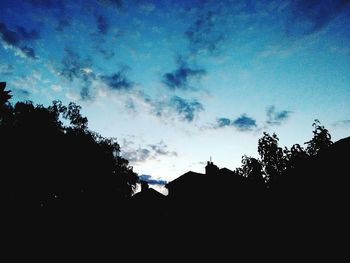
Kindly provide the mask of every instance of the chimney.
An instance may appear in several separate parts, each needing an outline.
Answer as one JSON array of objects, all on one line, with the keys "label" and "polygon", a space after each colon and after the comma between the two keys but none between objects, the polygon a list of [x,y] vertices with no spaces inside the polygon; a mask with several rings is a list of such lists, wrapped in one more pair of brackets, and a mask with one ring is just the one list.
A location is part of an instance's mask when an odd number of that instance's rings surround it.
[{"label": "chimney", "polygon": [[147,182],[143,181],[141,181],[141,192],[145,191],[150,188],[149,187],[149,186]]},{"label": "chimney", "polygon": [[208,175],[214,175],[218,173],[219,169],[212,161],[208,161],[206,166],[205,169],[205,173]]}]

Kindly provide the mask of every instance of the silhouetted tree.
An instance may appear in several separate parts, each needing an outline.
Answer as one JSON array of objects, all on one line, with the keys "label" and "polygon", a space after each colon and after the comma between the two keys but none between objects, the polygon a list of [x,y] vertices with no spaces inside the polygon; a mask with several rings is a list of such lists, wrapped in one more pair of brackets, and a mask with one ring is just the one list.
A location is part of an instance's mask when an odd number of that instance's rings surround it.
[{"label": "silhouetted tree", "polygon": [[13,96],[9,94],[12,92],[10,91],[5,91],[6,86],[6,82],[0,82],[0,106],[2,106],[8,102],[8,100]]},{"label": "silhouetted tree", "polygon": [[138,178],[129,165],[128,161],[120,156],[120,148],[115,138],[106,138],[88,129],[88,119],[80,114],[81,107],[72,102],[66,107],[59,101],[55,101],[47,108],[41,105],[35,105],[31,102],[17,102],[13,107],[8,101],[10,91],[4,91],[5,84],[1,84],[0,93],[1,99],[0,146],[0,152],[3,157],[0,164],[2,184],[1,189],[9,206],[20,208],[36,207],[41,208],[89,208],[106,207],[112,211],[115,203],[131,196],[135,188]]},{"label": "silhouetted tree", "polygon": [[255,184],[263,186],[265,182],[263,171],[263,168],[261,163],[258,159],[244,155],[243,157],[242,155],[242,165],[241,167],[236,169],[237,174],[246,178],[250,181],[255,183]]},{"label": "silhouetted tree", "polygon": [[286,161],[283,153],[283,149],[277,145],[279,140],[276,134],[274,132],[271,137],[271,135],[265,132],[264,132],[262,138],[258,142],[258,152],[260,156],[265,176],[270,185],[277,177],[281,175],[286,168]]},{"label": "silhouetted tree", "polygon": [[307,154],[310,156],[314,156],[318,154],[320,152],[326,149],[330,146],[332,145],[331,136],[328,130],[322,125],[318,119],[315,119],[314,123],[312,125],[314,128],[313,134],[313,138],[309,141],[305,143],[307,145],[306,150]]},{"label": "silhouetted tree", "polygon": [[288,169],[292,169],[296,167],[303,161],[305,161],[308,156],[304,148],[302,147],[298,144],[294,144],[291,148],[290,150],[286,147],[285,146],[284,153],[286,164],[286,168]]},{"label": "silhouetted tree", "polygon": [[6,125],[6,123],[11,117],[11,109],[12,107],[10,103],[9,104],[9,99],[13,96],[9,93],[11,93],[11,91],[5,91],[6,86],[6,82],[0,82],[0,123],[2,126]]}]

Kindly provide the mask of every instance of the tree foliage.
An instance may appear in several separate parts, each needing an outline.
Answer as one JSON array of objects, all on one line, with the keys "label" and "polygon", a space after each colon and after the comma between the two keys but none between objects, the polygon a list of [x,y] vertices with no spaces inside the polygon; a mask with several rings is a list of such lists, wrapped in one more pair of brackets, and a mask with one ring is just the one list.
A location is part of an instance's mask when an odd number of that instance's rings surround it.
[{"label": "tree foliage", "polygon": [[313,134],[313,138],[309,141],[305,143],[307,145],[306,150],[307,154],[310,156],[314,156],[318,154],[322,151],[326,149],[331,145],[332,145],[331,136],[328,130],[322,125],[318,119],[315,119],[314,123],[312,125],[314,128]]},{"label": "tree foliage", "polygon": [[116,202],[121,201],[131,196],[135,188],[138,177],[133,171],[127,160],[121,157],[119,144],[115,138],[106,138],[88,129],[88,119],[80,114],[81,107],[71,102],[67,107],[59,101],[54,101],[51,106],[47,107],[36,105],[29,101],[25,102],[18,102],[14,105],[8,103],[9,93],[1,87],[0,92],[2,106],[7,105],[1,108],[0,138],[2,191],[5,195],[9,205],[26,207],[31,206],[39,208],[62,207],[75,207],[111,205]]},{"label": "tree foliage", "polygon": [[247,178],[252,181],[260,182],[264,182],[265,178],[264,180],[263,168],[261,163],[258,159],[244,155],[243,157],[242,155],[242,165],[240,168],[236,169],[236,173],[241,176]]},{"label": "tree foliage", "polygon": [[314,156],[316,156],[321,152],[328,148],[332,145],[331,136],[328,130],[321,124],[319,120],[315,120],[313,124],[314,129],[313,133],[313,137],[310,141],[306,142],[306,148],[304,148],[298,144],[294,144],[289,150],[286,146],[283,150],[279,145],[279,139],[275,133],[271,135],[266,132],[263,133],[263,137],[258,140],[258,151],[260,158],[256,159],[252,157],[242,156],[242,166],[236,170],[237,173],[246,178],[259,178],[261,173],[267,185],[271,186],[276,183],[290,170],[302,165],[305,161]]},{"label": "tree foliage", "polygon": [[274,133],[271,135],[265,132],[264,132],[262,137],[258,142],[258,152],[260,156],[264,171],[267,181],[272,181],[277,177],[282,174],[286,167],[283,149],[277,145],[279,140],[276,134]]}]

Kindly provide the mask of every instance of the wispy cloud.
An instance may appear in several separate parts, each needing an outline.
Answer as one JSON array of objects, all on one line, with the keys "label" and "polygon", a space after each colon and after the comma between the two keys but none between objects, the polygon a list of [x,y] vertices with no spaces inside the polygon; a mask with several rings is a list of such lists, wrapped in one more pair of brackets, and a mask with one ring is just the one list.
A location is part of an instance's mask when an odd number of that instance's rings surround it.
[{"label": "wispy cloud", "polygon": [[88,59],[82,59],[79,54],[71,49],[67,48],[65,48],[65,55],[62,59],[59,74],[64,77],[68,80],[72,81],[76,78],[77,79],[85,80],[89,79],[89,74],[90,73],[83,69],[90,68],[92,64],[92,63],[91,59],[87,58]]},{"label": "wispy cloud", "polygon": [[189,42],[189,49],[191,53],[199,53],[204,51],[210,53],[208,54],[213,54],[217,52],[219,44],[224,38],[224,34],[218,29],[221,28],[216,26],[217,15],[214,11],[210,11],[203,13],[199,14],[197,18],[191,26],[189,27],[185,33],[185,35]]},{"label": "wispy cloud", "polygon": [[332,124],[332,126],[337,127],[342,127],[340,128],[345,127],[343,128],[347,127],[346,128],[350,127],[350,118],[349,120],[345,120],[337,121]]},{"label": "wispy cloud", "polygon": [[32,94],[35,94],[41,91],[39,88],[42,78],[40,72],[33,70],[27,75],[21,75],[15,76],[15,78],[9,82],[9,86],[13,87],[12,90],[20,96],[22,97],[26,97]]},{"label": "wispy cloud", "polygon": [[7,75],[5,76],[12,75],[14,71],[14,66],[10,64],[0,64],[0,74],[3,75]]},{"label": "wispy cloud", "polygon": [[189,99],[189,100],[182,98],[178,96],[173,96],[170,100],[168,105],[171,109],[175,111],[175,113],[179,115],[180,119],[188,122],[192,122],[198,114],[200,112],[204,110],[204,107],[198,100],[194,99]]},{"label": "wispy cloud", "polygon": [[177,152],[168,150],[168,146],[162,141],[158,142],[160,143],[152,144],[150,144],[148,145],[156,155],[176,156],[177,156]]},{"label": "wispy cloud", "polygon": [[290,36],[296,37],[301,36],[312,34],[321,30],[325,27],[334,19],[339,15],[347,8],[349,8],[350,0],[322,0],[310,1],[299,0],[295,1],[290,1],[288,7],[289,15],[285,21],[286,23],[286,34]]},{"label": "wispy cloud", "polygon": [[110,27],[108,22],[105,16],[101,15],[99,15],[96,17],[96,21],[98,32],[103,35],[106,35],[109,29],[109,27]]},{"label": "wispy cloud", "polygon": [[17,26],[16,29],[17,34],[24,40],[36,40],[40,38],[40,32],[37,30],[36,29],[28,30],[22,26]]},{"label": "wispy cloud", "polygon": [[112,90],[130,90],[133,86],[133,82],[132,82],[128,79],[126,75],[125,70],[122,69],[110,75],[103,75],[99,78]]},{"label": "wispy cloud", "polygon": [[70,81],[78,80],[82,83],[82,87],[80,92],[81,98],[85,100],[87,99],[91,99],[90,89],[92,82],[96,79],[96,75],[91,68],[92,64],[92,60],[90,58],[82,59],[78,53],[68,48],[65,48],[65,54],[62,59],[61,64],[58,70],[58,75],[63,77]]},{"label": "wispy cloud", "polygon": [[149,144],[145,146],[141,146],[135,147],[136,146],[134,142],[124,139],[123,142],[121,149],[122,149],[122,156],[128,160],[133,164],[140,163],[150,160],[153,160],[163,156],[172,157],[177,157],[177,152],[168,150],[168,146],[162,141],[159,142],[154,144]]},{"label": "wispy cloud", "polygon": [[32,47],[28,46],[28,43],[33,42],[31,41],[36,40],[40,37],[39,35],[39,31],[35,30],[28,30],[21,26],[17,26],[15,30],[9,29],[5,23],[0,23],[0,39],[2,40],[4,48],[11,48],[20,56],[33,59],[37,58],[35,51]]},{"label": "wispy cloud", "polygon": [[266,110],[267,119],[266,124],[269,125],[280,125],[290,118],[290,116],[292,113],[292,111],[283,110],[281,111],[277,111],[275,107],[276,106],[269,106]]},{"label": "wispy cloud", "polygon": [[165,85],[170,89],[173,90],[177,89],[184,90],[193,90],[194,88],[190,85],[190,81],[193,79],[197,79],[198,80],[206,74],[206,71],[203,69],[190,68],[184,62],[180,62],[178,68],[173,71],[174,72],[165,73],[162,80]]}]

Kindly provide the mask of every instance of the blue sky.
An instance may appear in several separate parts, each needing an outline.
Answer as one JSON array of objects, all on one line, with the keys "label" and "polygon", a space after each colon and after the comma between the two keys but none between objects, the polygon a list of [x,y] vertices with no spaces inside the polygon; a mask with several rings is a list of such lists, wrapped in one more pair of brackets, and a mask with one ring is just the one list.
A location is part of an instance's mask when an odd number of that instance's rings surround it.
[{"label": "blue sky", "polygon": [[155,182],[169,181],[190,170],[203,173],[205,162],[211,157],[221,167],[233,169],[239,166],[243,154],[257,156],[257,142],[263,131],[278,133],[281,146],[290,146],[295,143],[302,144],[312,137],[312,122],[317,118],[330,130],[334,141],[350,135],[350,0],[310,0],[242,1],[238,0],[208,1],[102,0],[69,1],[57,0],[2,0],[0,20],[0,79],[7,82],[14,96],[12,101],[31,100],[35,103],[49,105],[52,100],[59,99],[66,103],[73,100],[83,107],[83,114],[89,118],[89,128],[109,137],[117,137],[123,156],[129,159],[136,172]]}]

